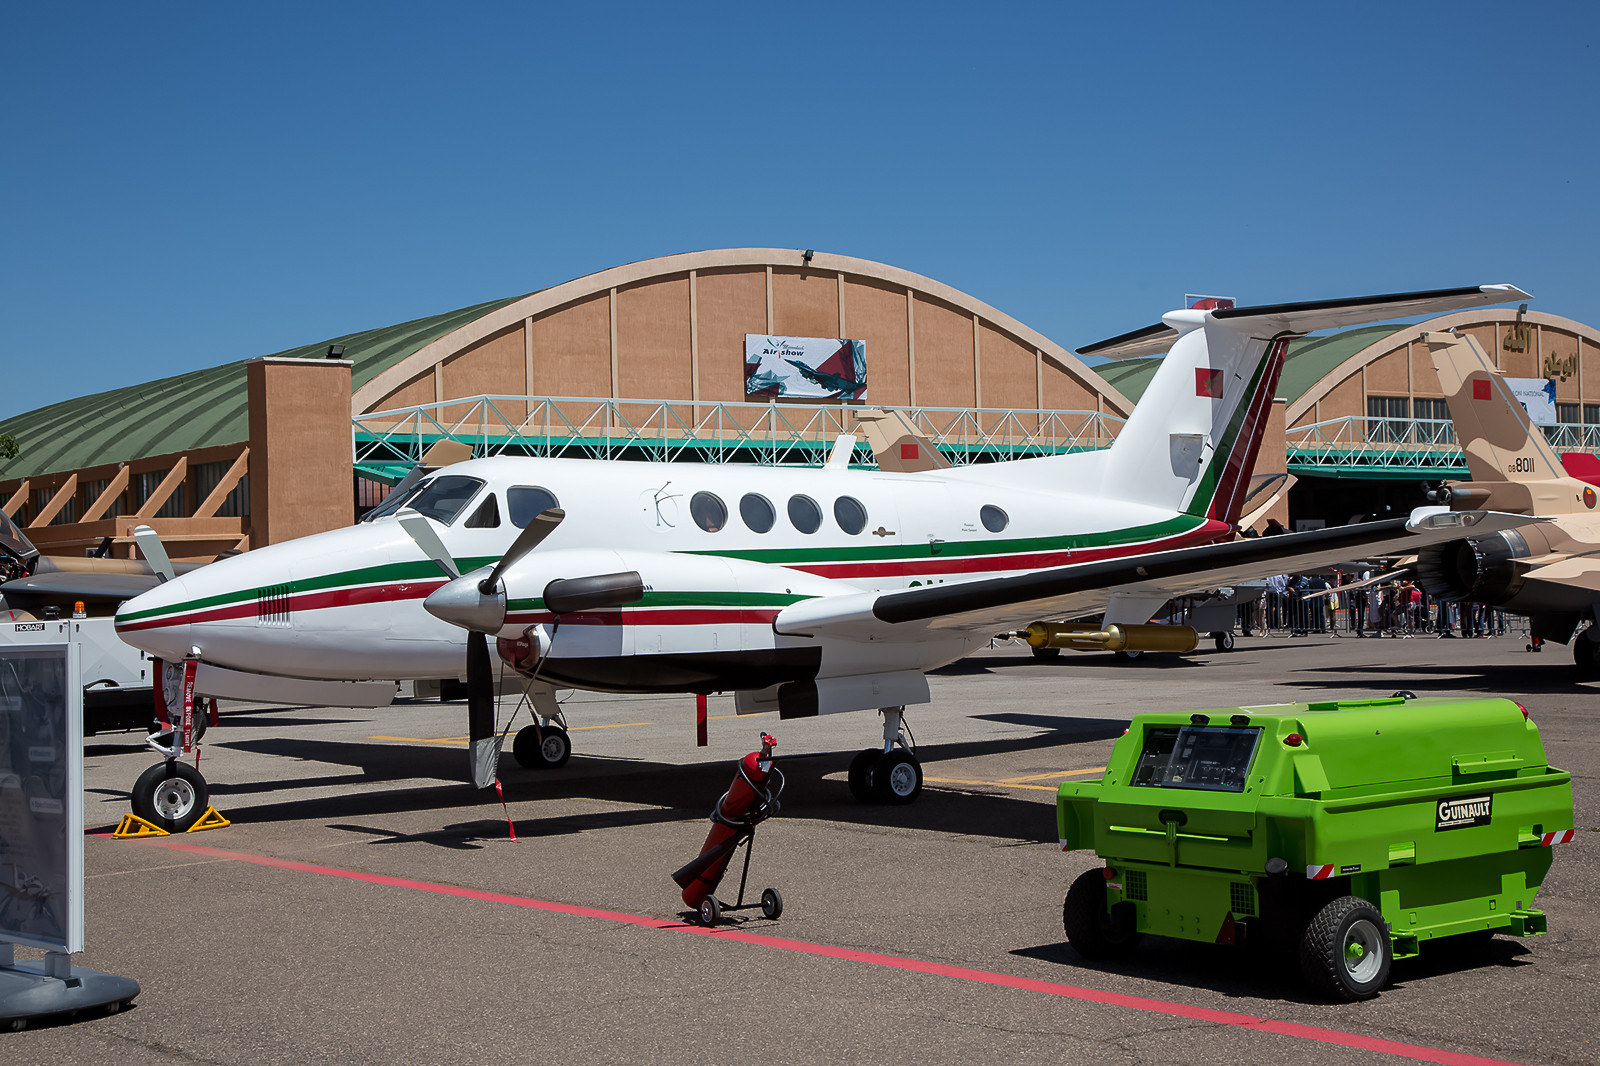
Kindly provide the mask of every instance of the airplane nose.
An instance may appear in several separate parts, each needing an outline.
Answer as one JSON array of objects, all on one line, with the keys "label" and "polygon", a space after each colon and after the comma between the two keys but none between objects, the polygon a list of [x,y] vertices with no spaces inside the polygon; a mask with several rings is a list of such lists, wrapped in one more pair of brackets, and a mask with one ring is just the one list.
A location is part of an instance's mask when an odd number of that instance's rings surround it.
[{"label": "airplane nose", "polygon": [[423,605],[427,611],[442,620],[467,630],[488,634],[496,634],[503,624],[506,613],[506,604],[503,592],[498,589],[493,595],[484,595],[479,588],[480,577],[467,575],[450,581],[425,598]]}]

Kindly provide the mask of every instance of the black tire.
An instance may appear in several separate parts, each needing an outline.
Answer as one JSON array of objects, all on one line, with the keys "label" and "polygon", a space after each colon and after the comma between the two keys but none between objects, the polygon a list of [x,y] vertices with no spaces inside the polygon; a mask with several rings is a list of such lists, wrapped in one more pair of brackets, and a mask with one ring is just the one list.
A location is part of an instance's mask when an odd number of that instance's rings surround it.
[{"label": "black tire", "polygon": [[1587,634],[1593,630],[1586,630],[1584,635],[1581,635],[1572,641],[1575,667],[1578,675],[1584,678],[1600,677],[1600,640],[1593,639]]},{"label": "black tire", "polygon": [[882,756],[871,769],[871,786],[878,802],[889,805],[906,805],[914,802],[922,789],[923,777],[919,760],[903,752],[893,752]]},{"label": "black tire", "polygon": [[1393,957],[1392,947],[1387,926],[1380,912],[1366,900],[1355,896],[1344,896],[1329,902],[1311,918],[1301,936],[1300,959],[1302,973],[1314,990],[1336,999],[1352,1001],[1374,997],[1387,982]]},{"label": "black tire", "polygon": [[572,747],[567,731],[553,724],[540,727],[530,725],[518,731],[513,741],[513,756],[521,767],[534,770],[558,769],[567,763],[571,755]]},{"label": "black tire", "polygon": [[781,894],[775,888],[768,888],[763,891],[761,898],[761,907],[764,917],[771,920],[775,920],[782,916],[784,905]]},{"label": "black tire", "polygon": [[1059,658],[1062,649],[1054,647],[1030,647],[1031,653],[1036,660],[1045,661],[1053,661]]},{"label": "black tire", "polygon": [[1139,660],[1144,654],[1144,650],[1119,650],[1114,652],[1115,658],[1120,661],[1131,662]]},{"label": "black tire", "polygon": [[131,795],[133,814],[170,833],[183,833],[202,817],[208,808],[208,787],[201,773],[190,765],[174,760],[153,764],[136,779]]},{"label": "black tire", "polygon": [[1134,928],[1131,908],[1120,910],[1118,914],[1108,912],[1106,902],[1106,882],[1102,869],[1092,869],[1079,876],[1070,887],[1063,904],[1063,927],[1071,945],[1084,958],[1094,960],[1112,959],[1124,956],[1136,948],[1141,935]]},{"label": "black tire", "polygon": [[722,910],[720,902],[713,896],[707,896],[700,902],[698,910],[701,923],[709,928],[717,925],[721,918]]},{"label": "black tire", "polygon": [[1212,633],[1216,650],[1225,652],[1232,651],[1235,645],[1235,640],[1231,631],[1221,631],[1213,634]]},{"label": "black tire", "polygon": [[848,782],[851,793],[858,802],[865,803],[877,802],[873,787],[873,769],[883,754],[882,749],[870,748],[861,751],[852,759],[848,773]]}]

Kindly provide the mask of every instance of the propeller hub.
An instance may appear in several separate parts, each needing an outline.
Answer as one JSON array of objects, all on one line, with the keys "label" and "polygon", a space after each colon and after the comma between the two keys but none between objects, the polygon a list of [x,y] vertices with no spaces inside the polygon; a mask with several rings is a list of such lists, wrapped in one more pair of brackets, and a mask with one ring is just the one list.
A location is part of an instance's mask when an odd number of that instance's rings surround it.
[{"label": "propeller hub", "polygon": [[423,605],[428,612],[444,621],[470,631],[488,634],[497,634],[505,619],[506,605],[504,595],[497,587],[491,595],[483,594],[480,585],[481,579],[474,576],[466,576],[448,582],[425,599]]}]

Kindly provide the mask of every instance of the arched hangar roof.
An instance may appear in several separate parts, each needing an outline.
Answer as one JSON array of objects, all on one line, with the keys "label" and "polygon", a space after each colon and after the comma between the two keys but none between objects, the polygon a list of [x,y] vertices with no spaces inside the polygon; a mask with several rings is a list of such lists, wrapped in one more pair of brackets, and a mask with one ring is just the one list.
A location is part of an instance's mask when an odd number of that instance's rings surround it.
[{"label": "arched hangar roof", "polygon": [[[246,441],[249,431],[244,360],[69,400],[0,421],[0,432],[14,435],[22,450],[0,473],[5,478],[26,477]],[[344,358],[352,360],[352,413],[361,414],[405,384],[479,342],[518,323],[608,291],[690,272],[746,267],[800,268],[801,253],[792,249],[745,248],[682,253],[614,267],[526,295],[495,300],[391,326],[325,339],[274,355],[307,358],[322,357],[331,343],[344,346]],[[804,267],[903,289],[943,302],[1018,339],[1102,401],[1107,413],[1127,415],[1133,403],[1067,349],[999,310],[955,288],[916,273],[869,260],[817,252]]]}]

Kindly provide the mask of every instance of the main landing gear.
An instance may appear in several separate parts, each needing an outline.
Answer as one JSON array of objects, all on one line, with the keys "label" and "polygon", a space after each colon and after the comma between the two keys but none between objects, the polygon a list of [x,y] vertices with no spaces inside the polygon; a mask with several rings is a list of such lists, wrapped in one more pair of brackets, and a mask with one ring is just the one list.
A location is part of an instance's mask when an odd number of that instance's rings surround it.
[{"label": "main landing gear", "polygon": [[522,768],[538,770],[557,769],[567,764],[572,752],[572,747],[563,716],[559,715],[552,717],[536,716],[534,723],[519,730],[513,741],[512,754]]},{"label": "main landing gear", "polygon": [[848,782],[852,794],[859,802],[901,805],[912,803],[921,792],[923,780],[921,765],[914,752],[914,744],[904,723],[903,707],[881,709],[885,719],[883,732],[884,742],[882,748],[867,748],[853,757],[848,774]]}]

